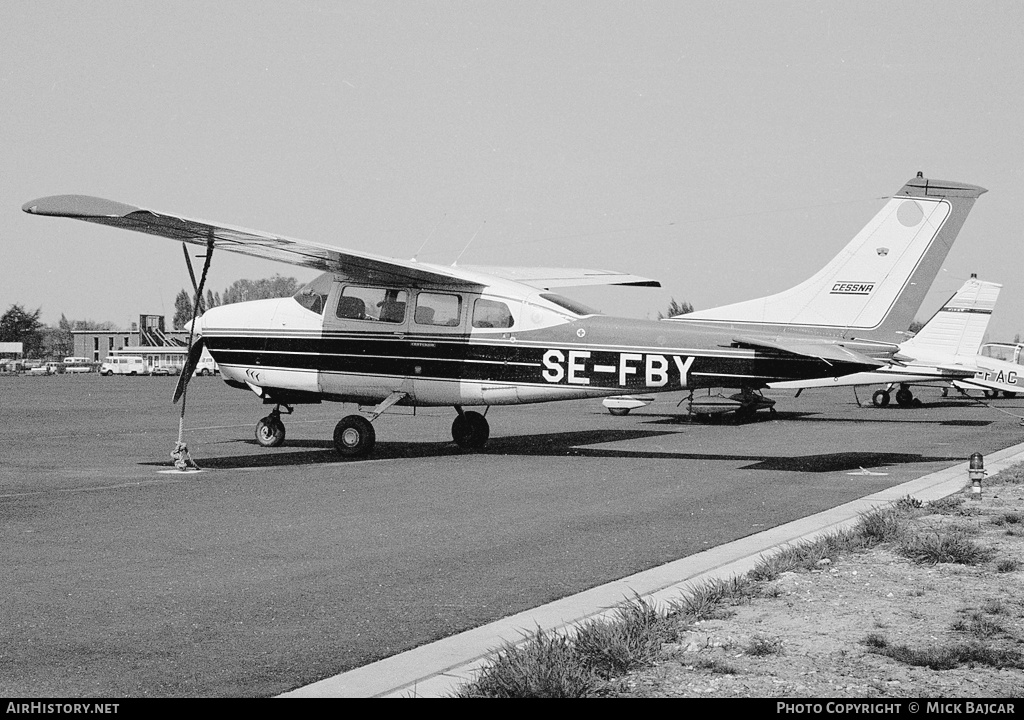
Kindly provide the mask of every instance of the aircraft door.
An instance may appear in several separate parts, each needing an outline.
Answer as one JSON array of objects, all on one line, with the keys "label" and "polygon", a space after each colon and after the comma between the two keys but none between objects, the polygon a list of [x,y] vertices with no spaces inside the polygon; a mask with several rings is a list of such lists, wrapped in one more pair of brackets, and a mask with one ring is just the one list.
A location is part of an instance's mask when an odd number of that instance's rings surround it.
[{"label": "aircraft door", "polygon": [[462,402],[459,386],[466,351],[467,303],[464,294],[441,289],[418,290],[413,303],[409,339],[409,348],[414,391],[417,403],[427,405],[456,405]]},{"label": "aircraft door", "polygon": [[408,362],[402,355],[410,322],[409,289],[402,287],[345,282],[335,287],[324,314],[323,345],[319,368],[320,391],[357,402],[376,403],[396,390],[406,391],[408,383],[402,378],[409,375]]}]

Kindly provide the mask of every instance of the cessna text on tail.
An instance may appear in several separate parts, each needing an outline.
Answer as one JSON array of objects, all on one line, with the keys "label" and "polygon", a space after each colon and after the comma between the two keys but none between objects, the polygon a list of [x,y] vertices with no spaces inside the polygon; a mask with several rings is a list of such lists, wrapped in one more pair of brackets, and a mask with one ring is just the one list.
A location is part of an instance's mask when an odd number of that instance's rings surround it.
[{"label": "cessna text on tail", "polygon": [[[31,214],[68,217],[157,235],[206,247],[207,255],[226,250],[318,269],[324,273],[292,297],[216,307],[203,314],[190,360],[207,347],[228,384],[251,391],[274,409],[257,426],[257,440],[266,446],[281,444],[286,433],[280,415],[298,404],[337,401],[373,406],[368,418],[355,413],[340,420],[333,435],[336,449],[345,457],[366,456],[376,440],[371,420],[394,405],[455,407],[452,438],[463,447],[480,448],[487,441],[489,426],[483,415],[463,408],[717,387],[739,389],[739,407],[753,410],[763,404],[758,390],[773,382],[825,377],[884,366],[897,345],[862,339],[885,329],[890,315],[913,315],[924,289],[916,288],[943,259],[982,188],[916,178],[907,183],[853,243],[872,248],[870,258],[845,251],[799,293],[784,302],[761,302],[767,323],[749,327],[737,322],[749,312],[730,313],[703,323],[609,318],[548,290],[553,287],[600,284],[658,285],[654,280],[619,273],[578,269],[449,267],[396,259],[166,214],[88,196],[54,196],[27,202],[22,209]],[[192,375],[187,367],[181,384]]]},{"label": "cessna text on tail", "polygon": [[914,404],[912,385],[954,384],[963,389],[971,388],[1014,393],[1024,389],[1024,378],[1019,374],[1022,369],[1019,365],[980,354],[981,345],[1002,285],[980,281],[973,277],[923,326],[918,334],[901,344],[893,362],[875,370],[838,377],[776,383],[771,384],[772,389],[823,387],[886,385],[884,389],[876,390],[872,397],[873,404],[882,408],[890,403],[892,390],[899,385],[895,398],[900,407]]}]

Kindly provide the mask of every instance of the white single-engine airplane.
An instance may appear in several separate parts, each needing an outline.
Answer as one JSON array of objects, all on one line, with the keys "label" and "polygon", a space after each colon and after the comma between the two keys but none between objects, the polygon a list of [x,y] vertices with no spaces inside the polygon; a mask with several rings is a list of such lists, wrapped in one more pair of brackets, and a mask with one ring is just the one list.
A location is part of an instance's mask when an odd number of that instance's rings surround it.
[{"label": "white single-engine airplane", "polygon": [[953,385],[961,389],[981,389],[993,394],[1000,391],[1011,396],[1024,388],[1024,378],[1020,374],[1023,369],[1017,364],[981,354],[982,342],[1002,286],[996,283],[979,281],[973,275],[913,337],[903,342],[892,363],[875,370],[836,377],[772,383],[768,386],[773,389],[798,389],[824,387],[887,385],[872,394],[872,403],[879,408],[890,404],[892,390],[898,385],[895,397],[898,406],[909,407],[915,403],[911,385]]},{"label": "white single-engine airplane", "polygon": [[342,418],[334,430],[334,446],[343,457],[366,457],[376,442],[371,421],[393,405],[455,407],[452,437],[463,448],[482,448],[490,430],[484,415],[464,408],[718,387],[739,388],[741,409],[755,410],[767,383],[852,373],[884,365],[898,348],[893,341],[909,324],[977,197],[986,190],[972,185],[924,179],[921,175],[909,181],[829,265],[807,282],[779,295],[728,308],[707,322],[651,321],[608,317],[547,290],[553,287],[602,284],[658,286],[658,282],[620,273],[575,269],[442,266],[396,259],[161,213],[99,198],[71,195],[47,197],[25,203],[23,210],[31,214],[66,217],[153,234],[207,247],[207,258],[218,248],[324,271],[291,298],[238,303],[209,309],[196,324],[201,337],[194,345],[175,396],[176,400],[205,345],[229,385],[251,391],[275,409],[258,423],[255,437],[264,446],[280,445],[286,435],[280,412],[290,413],[294,405],[328,400],[374,406],[368,418],[355,414]]}]

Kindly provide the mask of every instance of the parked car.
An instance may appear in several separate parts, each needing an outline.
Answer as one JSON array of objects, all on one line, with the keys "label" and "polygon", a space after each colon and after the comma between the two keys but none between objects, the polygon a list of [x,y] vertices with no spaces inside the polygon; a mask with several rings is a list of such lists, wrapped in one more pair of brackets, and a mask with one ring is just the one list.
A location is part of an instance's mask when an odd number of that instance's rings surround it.
[{"label": "parked car", "polygon": [[180,368],[172,365],[157,365],[152,368],[150,375],[162,375],[166,376],[171,375],[178,375],[180,372]]},{"label": "parked car", "polygon": [[37,376],[42,375],[51,375],[61,373],[63,373],[63,364],[58,362],[48,362],[28,369],[25,374]]}]

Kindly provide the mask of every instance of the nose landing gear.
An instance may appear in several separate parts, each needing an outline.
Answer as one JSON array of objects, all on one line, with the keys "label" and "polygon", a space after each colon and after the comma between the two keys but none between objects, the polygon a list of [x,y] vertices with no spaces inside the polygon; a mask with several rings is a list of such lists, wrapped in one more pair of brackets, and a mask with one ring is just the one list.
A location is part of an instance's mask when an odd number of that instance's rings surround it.
[{"label": "nose landing gear", "polygon": [[269,415],[261,419],[257,424],[255,432],[255,436],[258,444],[264,447],[276,447],[281,445],[284,441],[286,432],[285,427],[280,417],[283,407],[285,414],[290,414],[294,411],[290,406],[278,405]]}]

